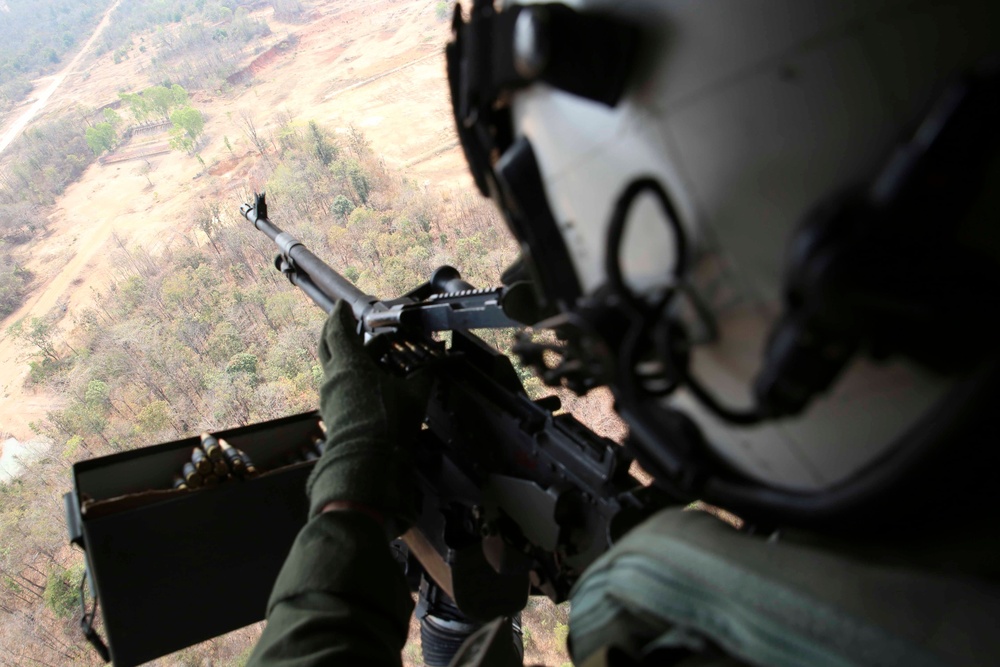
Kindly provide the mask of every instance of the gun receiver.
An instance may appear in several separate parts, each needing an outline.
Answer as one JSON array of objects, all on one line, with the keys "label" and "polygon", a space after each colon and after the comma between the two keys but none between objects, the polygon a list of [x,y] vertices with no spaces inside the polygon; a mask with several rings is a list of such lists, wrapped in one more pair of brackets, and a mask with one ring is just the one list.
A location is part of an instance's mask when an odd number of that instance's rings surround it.
[{"label": "gun receiver", "polygon": [[[268,219],[264,195],[241,207],[241,213],[279,246],[276,266],[328,313],[338,299],[347,300],[359,322],[359,332],[375,336],[394,331],[393,339],[407,341],[412,364],[433,363],[434,386],[415,458],[423,502],[418,524],[403,538],[424,569],[466,615],[483,621],[522,610],[530,590],[561,602],[584,569],[610,547],[614,539],[651,511],[648,494],[628,472],[629,458],[618,444],[596,435],[569,414],[553,415],[561,407],[556,397],[531,401],[509,359],[467,331],[472,328],[523,326],[509,311],[528,313],[518,292],[531,286],[523,284],[492,290],[478,290],[466,283],[452,267],[440,267],[426,284],[396,300],[382,301],[361,291]],[[433,332],[452,330],[451,345],[444,353],[422,354]]]}]

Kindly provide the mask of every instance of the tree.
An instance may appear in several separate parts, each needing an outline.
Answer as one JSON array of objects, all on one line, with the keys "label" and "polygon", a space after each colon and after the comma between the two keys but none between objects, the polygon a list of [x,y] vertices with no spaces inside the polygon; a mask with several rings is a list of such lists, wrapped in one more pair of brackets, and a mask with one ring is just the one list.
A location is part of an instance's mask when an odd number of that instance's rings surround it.
[{"label": "tree", "polygon": [[96,380],[90,380],[86,388],[84,399],[87,404],[96,407],[106,407],[109,403],[110,388],[104,381]]},{"label": "tree", "polygon": [[[175,104],[175,96],[173,91],[163,86],[153,86],[141,92],[142,96],[147,102],[152,111],[164,117],[168,116],[170,110]],[[186,92],[184,96],[186,100]]]},{"label": "tree", "polygon": [[136,121],[143,122],[148,116],[150,111],[149,102],[142,95],[135,93],[119,93],[119,98],[126,104],[128,104],[132,115]]},{"label": "tree", "polygon": [[154,435],[164,430],[170,426],[171,420],[169,403],[161,400],[151,402],[144,406],[135,419],[135,424],[138,431],[145,436]]},{"label": "tree", "polygon": [[349,171],[349,176],[353,187],[358,196],[361,204],[367,204],[370,190],[370,183],[367,176],[361,167],[357,163],[352,161]]},{"label": "tree", "polygon": [[255,148],[268,165],[270,165],[270,159],[267,153],[267,149],[268,143],[266,139],[258,129],[250,112],[244,109],[240,113],[240,117],[239,126]]},{"label": "tree", "polygon": [[371,188],[370,182],[364,170],[358,161],[353,159],[346,160],[338,160],[332,163],[329,168],[331,172],[344,187],[353,190],[359,204],[366,205]]},{"label": "tree", "polygon": [[0,254],[0,317],[5,317],[16,310],[20,305],[24,297],[27,280],[30,276],[28,272],[22,269],[11,259],[7,253]]},{"label": "tree", "polygon": [[114,110],[110,108],[105,108],[103,111],[103,116],[106,122],[110,124],[114,128],[118,127],[123,123],[121,116]]},{"label": "tree", "polygon": [[284,205],[292,205],[303,216],[307,216],[310,212],[310,191],[309,184],[295,170],[281,163],[274,171],[267,183],[266,190],[275,202],[280,202]]},{"label": "tree", "polygon": [[57,565],[51,570],[47,579],[44,594],[45,604],[60,618],[67,618],[71,616],[79,609],[80,601],[80,580],[83,575],[83,562],[68,569],[63,568]]},{"label": "tree", "polygon": [[355,207],[353,203],[348,198],[343,195],[337,195],[331,206],[332,211],[343,223],[353,211]]},{"label": "tree", "polygon": [[85,135],[87,144],[95,155],[100,155],[107,151],[110,151],[117,144],[117,134],[114,128],[110,122],[101,122],[87,129]]},{"label": "tree", "polygon": [[150,178],[150,174],[152,171],[152,163],[146,158],[143,165],[139,167],[138,173],[146,178],[148,185],[150,188],[153,186],[152,182]]},{"label": "tree", "polygon": [[338,155],[338,151],[336,146],[331,144],[325,134],[314,120],[310,120],[308,124],[310,139],[313,145],[313,149],[317,157],[324,166],[328,166]]},{"label": "tree", "polygon": [[187,104],[188,100],[188,93],[183,87],[177,84],[170,85],[170,91],[172,95],[172,100],[173,106],[183,106]]},{"label": "tree", "polygon": [[196,216],[196,222],[198,227],[205,235],[216,250],[216,252],[220,252],[219,247],[216,242],[216,235],[221,226],[222,209],[218,202],[214,202],[202,206]]},{"label": "tree", "polygon": [[53,361],[59,361],[53,339],[53,328],[51,323],[44,318],[33,317],[26,327],[23,320],[19,320],[8,327],[7,333],[16,339],[35,345],[45,356]]},{"label": "tree", "polygon": [[173,148],[191,151],[194,147],[196,140],[204,128],[204,118],[201,112],[189,106],[185,106],[178,109],[169,115],[173,126],[171,144]]},{"label": "tree", "polygon": [[352,125],[348,126],[348,142],[357,159],[361,159],[371,154],[371,147],[363,132]]},{"label": "tree", "polygon": [[257,356],[253,354],[245,352],[241,352],[232,356],[225,369],[226,375],[235,379],[235,376],[243,376],[251,387],[255,386],[259,383],[260,379],[258,375],[259,369],[259,361]]}]

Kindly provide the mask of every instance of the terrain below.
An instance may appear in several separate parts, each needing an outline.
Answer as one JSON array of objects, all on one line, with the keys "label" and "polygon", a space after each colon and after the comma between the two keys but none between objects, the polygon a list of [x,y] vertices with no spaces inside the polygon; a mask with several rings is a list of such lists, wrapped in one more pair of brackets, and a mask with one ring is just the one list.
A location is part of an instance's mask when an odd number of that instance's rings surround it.
[{"label": "terrain below", "polygon": [[[445,77],[443,48],[449,37],[449,24],[438,17],[433,2],[341,0],[313,3],[304,23],[286,24],[274,20],[269,8],[259,15],[270,23],[274,34],[246,64],[245,81],[225,92],[192,94],[192,102],[207,118],[200,159],[176,150],[142,159],[93,164],[58,200],[45,233],[31,242],[25,267],[35,276],[23,307],[0,323],[0,435],[23,441],[32,437],[30,424],[61,404],[60,397],[46,390],[24,387],[31,351],[5,333],[10,324],[21,319],[56,315],[63,344],[72,339],[75,314],[91,303],[113,276],[120,258],[119,246],[141,245],[153,252],[192,234],[192,214],[205,200],[222,199],[234,215],[243,199],[262,184],[253,182],[253,165],[259,157],[241,128],[242,116],[250,116],[262,136],[269,137],[288,119],[310,119],[343,133],[352,126],[360,130],[389,166],[404,169],[408,177],[436,189],[468,190],[473,185],[456,139]],[[37,123],[74,107],[99,108],[116,100],[120,90],[138,91],[154,83],[149,53],[132,52],[129,58],[115,64],[110,53],[95,56],[92,38],[54,84],[51,79],[39,81],[33,99],[50,94],[33,122]]]}]

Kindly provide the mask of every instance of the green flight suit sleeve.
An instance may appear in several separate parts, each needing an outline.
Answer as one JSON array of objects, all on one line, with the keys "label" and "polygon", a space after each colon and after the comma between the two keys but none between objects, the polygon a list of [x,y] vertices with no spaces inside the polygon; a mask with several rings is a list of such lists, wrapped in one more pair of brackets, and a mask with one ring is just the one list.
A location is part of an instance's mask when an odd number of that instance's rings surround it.
[{"label": "green flight suit sleeve", "polygon": [[413,604],[401,569],[391,555],[383,528],[371,517],[355,511],[335,511],[320,514],[311,519],[298,535],[275,584],[268,605],[266,627],[247,664],[253,667],[310,667],[324,665],[379,666],[399,666]]}]

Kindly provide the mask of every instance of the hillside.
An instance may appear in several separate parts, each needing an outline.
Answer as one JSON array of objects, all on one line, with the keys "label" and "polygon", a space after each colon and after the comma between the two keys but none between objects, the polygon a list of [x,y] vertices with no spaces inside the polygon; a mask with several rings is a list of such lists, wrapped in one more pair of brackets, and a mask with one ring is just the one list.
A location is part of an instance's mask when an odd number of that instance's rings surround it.
[{"label": "hillside", "polygon": [[[263,185],[247,175],[260,159],[241,127],[242,114],[249,114],[260,134],[268,138],[286,118],[308,118],[343,132],[350,126],[360,129],[389,166],[405,169],[409,177],[442,189],[467,190],[472,183],[455,140],[441,54],[449,31],[430,2],[320,2],[308,10],[307,22],[287,24],[268,18],[274,32],[264,43],[260,54],[247,58],[246,70],[250,75],[224,92],[195,92],[191,99],[206,116],[205,146],[199,151],[204,167],[194,157],[175,151],[150,157],[147,182],[145,160],[91,166],[67,189],[50,214],[48,229],[25,256],[24,267],[36,277],[24,306],[0,323],[3,331],[14,321],[44,316],[60,303],[69,307],[59,326],[72,330],[72,316],[91,301],[91,290],[101,288],[113,271],[113,233],[126,245],[140,244],[153,250],[192,231],[191,211],[201,201],[220,198],[236,210],[245,194]],[[89,59],[52,97],[35,125],[79,107],[97,108],[116,102],[118,90],[138,90],[158,82],[150,79],[151,49],[115,64],[113,52]],[[29,423],[43,417],[48,406],[60,403],[58,397],[23,393],[19,387],[28,373],[21,348],[7,337],[0,341],[0,425],[18,439],[30,437]]]},{"label": "hillside", "polygon": [[[202,8],[197,21],[170,15],[115,14],[109,30],[84,51],[16,144],[0,161],[0,185],[44,179],[49,185],[29,194],[9,187],[0,204],[32,218],[22,225],[8,218],[0,234],[18,275],[25,277],[23,301],[0,324],[0,440],[32,441],[38,459],[11,483],[0,483],[0,543],[11,545],[0,551],[0,644],[17,647],[13,664],[40,660],[49,664],[97,664],[78,634],[65,583],[81,559],[65,546],[59,496],[69,485],[68,468],[75,460],[170,439],[205,428],[222,428],[315,406],[315,338],[322,317],[272,270],[263,241],[236,213],[254,191],[267,188],[274,220],[299,236],[374,293],[393,295],[415,284],[440,262],[455,262],[475,283],[493,284],[516,250],[498,217],[474,189],[455,137],[444,73],[443,46],[450,32],[439,2],[412,0],[248,3],[227,15],[221,3],[188,3]],[[530,659],[560,665],[567,610],[534,601],[526,618]],[[173,108],[195,109],[203,123],[187,150],[177,148],[168,110],[137,121],[135,100],[179,84],[184,94]],[[250,628],[157,662],[164,664],[239,664],[259,630]],[[608,435],[622,435],[606,395],[565,404],[590,412],[592,425]],[[83,142],[83,130],[117,122],[114,145],[96,159]],[[62,145],[72,171],[30,166]],[[414,646],[407,648],[406,664],[420,664]]]}]

